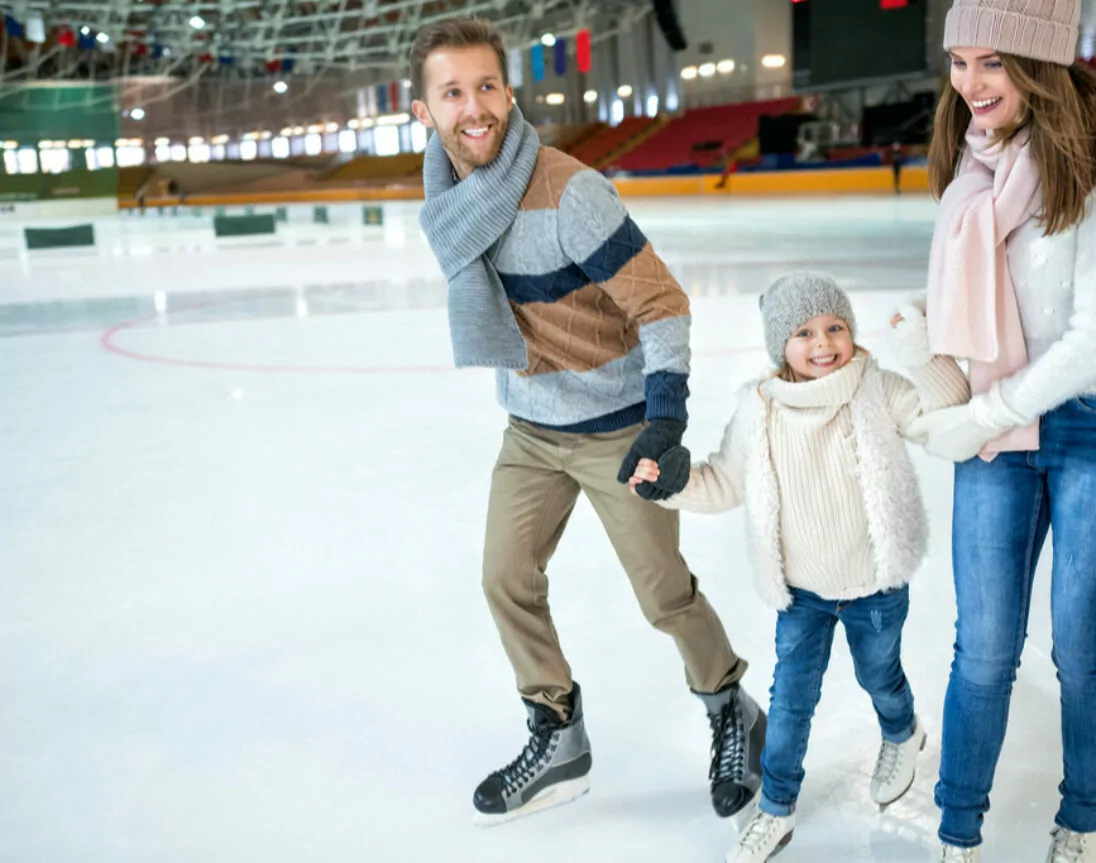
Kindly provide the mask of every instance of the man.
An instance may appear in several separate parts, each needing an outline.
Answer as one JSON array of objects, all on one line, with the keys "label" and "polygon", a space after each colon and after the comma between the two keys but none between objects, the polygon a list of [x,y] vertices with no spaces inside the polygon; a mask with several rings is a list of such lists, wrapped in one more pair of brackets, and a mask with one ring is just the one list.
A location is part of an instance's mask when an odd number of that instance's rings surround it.
[{"label": "man", "polygon": [[[486,21],[459,19],[428,25],[418,33],[410,54],[415,116],[435,132],[427,148],[423,177],[427,199],[420,222],[450,284],[449,315],[456,364],[496,367],[498,399],[511,415],[491,484],[483,572],[484,591],[527,709],[530,739],[516,760],[486,778],[473,794],[477,823],[495,823],[573,799],[588,790],[591,755],[583,719],[580,686],[573,681],[548,610],[546,569],[580,492],[588,497],[610,537],[648,621],[674,638],[684,661],[688,685],[706,704],[714,734],[710,775],[713,805],[723,817],[742,810],[758,790],[765,715],[738,684],[747,664],[733,653],[722,625],[678,552],[678,516],[639,498],[659,499],[682,489],[689,478],[689,453],[680,445],[687,421],[689,300],[624,209],[612,185],[601,175],[559,151],[543,146],[512,100],[502,36]],[[633,496],[626,484],[641,456],[660,461],[660,483],[642,483]]]}]

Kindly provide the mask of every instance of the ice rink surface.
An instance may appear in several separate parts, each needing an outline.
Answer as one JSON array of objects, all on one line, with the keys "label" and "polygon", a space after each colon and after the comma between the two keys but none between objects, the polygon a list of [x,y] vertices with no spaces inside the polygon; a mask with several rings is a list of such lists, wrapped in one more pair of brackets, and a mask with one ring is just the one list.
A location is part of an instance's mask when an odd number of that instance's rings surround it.
[{"label": "ice rink surface", "polygon": [[[489,475],[505,423],[488,370],[452,370],[441,275],[418,228],[416,204],[387,204],[384,227],[363,227],[359,207],[331,207],[329,225],[312,224],[310,208],[294,209],[275,237],[215,241],[209,214],[126,214],[96,221],[97,249],[27,253],[15,223],[0,223],[0,848],[0,860],[15,863],[400,863],[404,861],[720,863],[732,836],[707,801],[707,718],[689,692],[672,642],[648,626],[593,512],[582,500],[550,569],[555,620],[583,696],[594,756],[591,794],[574,804],[487,831],[471,825],[471,791],[487,773],[514,758],[525,739],[524,713],[478,585]],[[881,333],[893,305],[923,288],[935,205],[927,198],[633,199],[632,214],[692,297],[694,358],[687,443],[698,456],[716,448],[738,384],[766,370],[756,296],[773,277],[794,268],[830,271],[852,292],[864,344],[889,361]],[[914,582],[903,656],[929,738],[912,792],[882,815],[867,797],[880,734],[839,633],[814,726],[795,836],[780,863],[925,863],[934,845],[937,815],[932,799],[955,616],[949,554],[950,466],[915,452],[931,517],[931,557]],[[986,832],[986,863],[1044,859],[1061,775],[1057,684],[1050,654],[1048,542]],[[774,615],[754,595],[740,513],[683,517],[683,551],[750,667],[744,685],[765,705],[772,674]]]}]

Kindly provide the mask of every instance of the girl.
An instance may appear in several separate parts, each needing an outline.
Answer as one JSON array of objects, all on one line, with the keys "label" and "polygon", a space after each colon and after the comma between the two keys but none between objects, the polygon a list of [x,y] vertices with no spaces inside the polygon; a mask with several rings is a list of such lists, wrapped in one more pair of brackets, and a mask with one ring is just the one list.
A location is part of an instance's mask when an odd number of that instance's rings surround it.
[{"label": "girl", "polygon": [[944,47],[950,52],[951,72],[938,107],[930,154],[930,187],[941,200],[930,263],[927,315],[933,350],[970,360],[972,402],[923,418],[917,430],[929,436],[928,450],[954,461],[953,564],[957,603],[955,654],[944,708],[942,759],[935,799],[942,812],[940,861],[978,862],[981,827],[1005,733],[1011,693],[1025,639],[1034,572],[1049,527],[1053,534],[1052,600],[1053,657],[1060,683],[1064,777],[1047,863],[1096,862],[1096,521],[1091,513],[1096,500],[1096,218],[1093,214],[1096,156],[1096,74],[1073,62],[1082,0],[957,0],[946,18]]},{"label": "girl", "polygon": [[[884,737],[869,792],[881,807],[896,801],[910,787],[925,734],[915,715],[913,697],[900,660],[901,633],[908,609],[908,581],[926,553],[927,527],[917,479],[903,442],[911,422],[927,410],[963,403],[969,396],[968,382],[954,360],[930,355],[921,310],[905,306],[893,332],[905,365],[910,366],[916,386],[900,376],[879,369],[866,351],[855,346],[855,320],[848,298],[831,278],[806,272],[780,278],[761,296],[766,346],[778,373],[743,388],[719,450],[708,462],[694,465],[684,490],[661,505],[703,512],[723,511],[745,503],[750,544],[763,598],[779,611],[776,629],[777,658],[764,748],[759,809],[727,856],[729,863],[761,863],[786,844],[792,836],[811,719],[818,700],[837,622],[843,622],[858,681],[872,699]],[[630,482],[657,482],[662,473],[655,461],[643,460]]]}]

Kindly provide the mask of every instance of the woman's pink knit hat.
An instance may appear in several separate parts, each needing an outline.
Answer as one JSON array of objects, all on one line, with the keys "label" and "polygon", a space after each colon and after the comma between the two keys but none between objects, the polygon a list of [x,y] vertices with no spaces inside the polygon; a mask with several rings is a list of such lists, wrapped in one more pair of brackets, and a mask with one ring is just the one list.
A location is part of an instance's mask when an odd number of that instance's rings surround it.
[{"label": "woman's pink knit hat", "polygon": [[1082,1],[1078,0],[956,0],[946,18],[944,44],[945,51],[957,47],[986,48],[1005,53],[1069,66],[1075,61]]}]

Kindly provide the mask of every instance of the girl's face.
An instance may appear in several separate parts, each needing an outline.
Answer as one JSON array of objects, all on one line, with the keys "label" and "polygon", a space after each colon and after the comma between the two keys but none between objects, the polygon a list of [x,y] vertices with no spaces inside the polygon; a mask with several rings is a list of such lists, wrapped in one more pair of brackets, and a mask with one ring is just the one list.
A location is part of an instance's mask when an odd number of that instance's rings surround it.
[{"label": "girl's face", "polygon": [[966,102],[972,113],[974,126],[984,132],[994,131],[1014,124],[1020,116],[1023,109],[1023,100],[1020,92],[1009,76],[998,54],[991,49],[973,48],[953,48],[950,52],[950,81],[952,86]]},{"label": "girl's face", "polygon": [[853,339],[847,323],[842,318],[832,315],[822,315],[805,322],[794,331],[785,346],[785,360],[795,382],[821,378],[841,368],[851,360],[855,351]]}]

